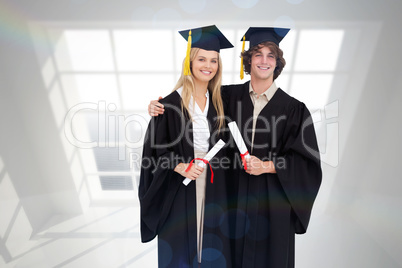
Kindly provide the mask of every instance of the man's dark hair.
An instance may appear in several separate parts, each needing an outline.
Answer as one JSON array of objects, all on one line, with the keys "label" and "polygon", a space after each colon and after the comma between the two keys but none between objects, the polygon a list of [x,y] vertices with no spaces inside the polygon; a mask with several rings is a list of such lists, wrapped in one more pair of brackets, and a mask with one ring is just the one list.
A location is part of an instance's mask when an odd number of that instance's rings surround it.
[{"label": "man's dark hair", "polygon": [[251,65],[251,61],[252,55],[256,53],[259,50],[264,47],[268,47],[270,49],[274,56],[276,60],[276,67],[274,71],[274,75],[273,80],[275,80],[281,73],[286,63],[285,59],[283,57],[283,52],[275,43],[269,41],[265,42],[264,42],[252,47],[248,50],[243,52],[242,54],[243,58],[244,71],[248,74],[250,74]]}]

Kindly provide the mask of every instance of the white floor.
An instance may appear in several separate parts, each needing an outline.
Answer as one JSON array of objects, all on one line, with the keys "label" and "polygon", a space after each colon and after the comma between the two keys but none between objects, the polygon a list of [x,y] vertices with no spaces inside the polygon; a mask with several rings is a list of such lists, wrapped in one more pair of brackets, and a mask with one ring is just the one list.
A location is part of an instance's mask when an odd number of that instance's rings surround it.
[{"label": "white floor", "polygon": [[[119,268],[127,267],[132,268],[153,268],[157,267],[157,257],[156,240],[144,244],[140,242],[139,225],[139,207],[134,206],[130,207],[92,207],[83,215],[68,218],[54,216],[43,229],[43,231],[32,237],[29,242],[22,248],[13,249],[12,254],[8,254],[8,259],[6,264],[4,252],[0,247],[1,258],[0,259],[0,268],[22,267],[37,268],[57,267],[88,268],[96,267]],[[402,260],[398,254],[400,247],[397,237],[400,237],[400,231],[392,232],[396,241],[383,240],[387,235],[379,224],[379,232],[368,232],[365,227],[343,212],[336,212],[313,215],[307,234],[296,236],[296,268],[341,268],[375,268],[379,267],[394,268],[401,267]]]},{"label": "white floor", "polygon": [[84,267],[157,267],[157,259],[156,240],[144,244],[140,242],[139,225],[139,207],[108,207],[106,208],[90,208],[84,215],[78,216],[68,219],[57,217],[53,217],[47,224],[43,231],[32,237],[30,243],[17,252],[13,252],[12,260],[5,264],[4,258],[0,258],[0,267],[24,267],[35,268],[58,267],[75,267],[79,268]]}]

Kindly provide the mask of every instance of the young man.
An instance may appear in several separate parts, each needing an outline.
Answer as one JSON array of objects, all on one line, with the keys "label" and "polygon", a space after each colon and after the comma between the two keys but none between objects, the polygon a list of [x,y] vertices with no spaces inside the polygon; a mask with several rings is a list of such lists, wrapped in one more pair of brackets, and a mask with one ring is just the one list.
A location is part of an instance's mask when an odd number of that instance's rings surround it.
[{"label": "young man", "polygon": [[[235,164],[234,169],[235,197],[237,201],[233,226],[235,230],[233,234],[235,253],[234,267],[294,267],[295,233],[300,234],[305,233],[308,225],[314,200],[320,187],[322,174],[316,137],[310,113],[303,103],[293,98],[276,86],[274,81],[280,74],[285,64],[282,51],[279,47],[280,42],[290,29],[279,28],[262,28],[252,27],[245,33],[245,40],[250,42],[249,50],[242,53],[244,69],[251,76],[251,80],[243,84],[222,86],[222,98],[225,103],[225,114],[237,123],[250,155],[244,168]],[[161,112],[151,104],[149,108],[151,115]]]},{"label": "young man", "polygon": [[285,64],[282,51],[279,47],[279,43],[289,30],[280,28],[250,28],[245,35],[245,40],[250,41],[250,49],[242,54],[245,72],[251,75],[251,80],[243,84],[224,86],[222,97],[227,106],[225,112],[232,120],[236,121],[251,156],[247,160],[245,169],[238,168],[237,177],[237,208],[235,242],[236,267],[294,267],[294,253],[295,233],[301,234],[306,232],[313,203],[321,183],[322,176],[318,148],[314,129],[309,111],[304,104],[293,98],[276,86],[274,81],[280,74]]}]

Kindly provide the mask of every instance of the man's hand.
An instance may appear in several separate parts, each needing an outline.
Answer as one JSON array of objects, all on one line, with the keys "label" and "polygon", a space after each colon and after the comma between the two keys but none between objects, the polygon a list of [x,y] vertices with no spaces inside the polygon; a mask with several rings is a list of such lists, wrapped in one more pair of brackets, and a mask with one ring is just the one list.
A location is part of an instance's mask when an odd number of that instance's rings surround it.
[{"label": "man's hand", "polygon": [[193,163],[189,171],[188,172],[184,171],[188,168],[189,164],[190,163],[180,163],[175,167],[174,171],[178,173],[184,177],[193,180],[197,179],[202,172],[205,169]]},{"label": "man's hand", "polygon": [[264,173],[276,173],[274,165],[272,161],[262,161],[258,158],[250,154],[250,158],[246,158],[247,169],[246,171],[248,174],[257,176],[260,175]]},{"label": "man's hand", "polygon": [[152,100],[148,106],[148,112],[150,116],[157,116],[164,113],[164,106],[160,103],[157,101],[163,98],[161,97],[159,97],[158,100]]}]

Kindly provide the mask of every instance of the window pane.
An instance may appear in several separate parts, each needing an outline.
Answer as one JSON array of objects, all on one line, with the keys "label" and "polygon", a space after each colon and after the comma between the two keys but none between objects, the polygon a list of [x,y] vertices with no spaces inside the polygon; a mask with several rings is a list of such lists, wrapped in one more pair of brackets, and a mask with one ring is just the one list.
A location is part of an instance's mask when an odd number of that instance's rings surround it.
[{"label": "window pane", "polygon": [[88,102],[97,103],[100,101],[104,101],[108,104],[113,103],[119,108],[120,107],[115,75],[99,74],[78,74],[74,75],[65,75],[67,79],[67,76],[74,80],[75,84],[79,97],[79,102]]},{"label": "window pane", "polygon": [[292,82],[291,87],[290,94],[297,99],[305,103],[310,110],[312,109],[323,108],[328,100],[329,94],[331,87],[333,79],[333,74],[314,74],[310,75],[298,74],[294,74],[292,78]]},{"label": "window pane", "polygon": [[343,30],[302,30],[300,33],[295,66],[295,71],[334,71],[336,67],[343,38],[344,32]]},{"label": "window pane", "polygon": [[106,191],[115,190],[133,190],[133,182],[131,176],[100,176],[100,181],[102,189],[102,190]]},{"label": "window pane", "polygon": [[120,83],[122,91],[123,105],[124,109],[146,110],[150,101],[156,99],[160,96],[164,97],[170,94],[175,85],[174,76],[171,74],[144,74],[142,75],[120,75]]},{"label": "window pane", "polygon": [[105,30],[68,30],[64,32],[67,45],[67,49],[71,60],[71,69],[65,69],[62,71],[109,71],[114,70],[111,45],[109,32]]},{"label": "window pane", "polygon": [[117,67],[119,71],[173,71],[173,37],[172,35],[173,31],[169,30],[117,30],[113,34],[114,38]]}]

